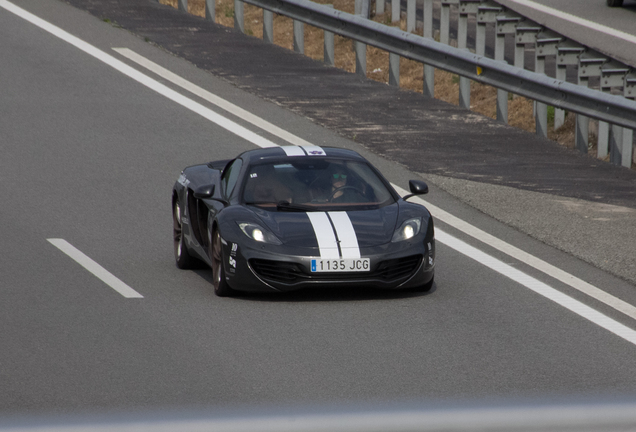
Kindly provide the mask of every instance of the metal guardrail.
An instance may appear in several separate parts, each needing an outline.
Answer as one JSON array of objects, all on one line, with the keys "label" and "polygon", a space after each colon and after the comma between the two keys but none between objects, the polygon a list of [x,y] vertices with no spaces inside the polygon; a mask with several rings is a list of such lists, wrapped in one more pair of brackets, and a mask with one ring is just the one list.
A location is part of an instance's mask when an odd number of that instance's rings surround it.
[{"label": "metal guardrail", "polygon": [[[433,70],[439,68],[460,76],[460,106],[468,109],[470,105],[470,80],[476,81],[497,88],[497,119],[507,123],[507,98],[509,92],[537,101],[535,115],[537,134],[547,138],[547,106],[555,106],[555,126],[562,124],[565,110],[577,113],[576,147],[582,152],[588,152],[588,120],[592,118],[599,120],[598,157],[604,157],[610,152],[610,162],[630,167],[633,155],[633,131],[636,127],[636,102],[627,98],[636,96],[636,77],[632,69],[548,30],[490,0],[441,0],[440,43],[432,39],[432,0],[424,0],[423,37],[375,22],[368,19],[368,0],[356,0],[356,16],[306,0],[235,0],[235,28],[243,32],[243,1],[261,8],[264,12],[264,39],[272,41],[273,12],[294,19],[294,50],[303,53],[303,36],[302,23],[323,29],[331,41],[331,48],[325,42],[325,60],[333,65],[333,33],[355,40],[356,72],[366,76],[366,44],[389,52],[389,84],[399,85],[399,57],[404,57],[424,64],[424,96],[433,96]],[[466,51],[468,14],[476,14],[476,54]],[[458,6],[458,48],[450,47],[450,5]],[[515,65],[509,65],[503,59],[505,34],[515,34]],[[485,56],[487,24],[496,25],[495,60]],[[534,43],[536,51],[534,72],[523,69],[524,48],[526,43]],[[553,55],[557,63],[557,80],[544,74],[545,58]],[[565,81],[565,68],[574,64],[578,65],[579,86]],[[407,25],[414,29],[415,0],[407,0]],[[601,80],[600,91],[587,88],[589,77],[597,77]],[[213,19],[214,0],[206,0],[206,17]],[[609,93],[613,87],[624,87],[624,97]],[[394,8],[400,1],[392,1],[392,15],[399,17],[400,11]],[[179,0],[180,9],[187,10],[187,0]],[[384,10],[384,2],[376,0],[376,7]]]},{"label": "metal guardrail", "polygon": [[276,13],[392,53],[454,73],[482,83],[536,100],[557,107],[632,129],[636,129],[636,102],[623,97],[599,92],[588,88],[557,80],[542,74],[528,71],[492,59],[455,48],[415,34],[405,32],[395,27],[391,27],[354,15],[305,0],[242,0],[245,2]]}]

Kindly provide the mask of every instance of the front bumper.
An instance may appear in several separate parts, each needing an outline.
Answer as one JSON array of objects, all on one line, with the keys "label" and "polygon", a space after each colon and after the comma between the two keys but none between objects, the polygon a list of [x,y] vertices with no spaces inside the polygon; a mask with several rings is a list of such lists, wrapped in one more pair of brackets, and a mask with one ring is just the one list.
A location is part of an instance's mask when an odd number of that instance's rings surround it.
[{"label": "front bumper", "polygon": [[434,275],[435,259],[435,242],[433,238],[423,240],[421,235],[418,240],[406,241],[398,243],[391,243],[370,248],[361,248],[361,258],[370,258],[369,272],[331,272],[321,273],[311,272],[311,260],[319,258],[318,251],[310,248],[293,248],[260,244],[253,242],[244,242],[240,244],[224,240],[224,263],[227,282],[233,289],[241,291],[292,291],[302,289],[325,287],[363,287],[385,289],[402,289],[419,287],[431,281]]}]

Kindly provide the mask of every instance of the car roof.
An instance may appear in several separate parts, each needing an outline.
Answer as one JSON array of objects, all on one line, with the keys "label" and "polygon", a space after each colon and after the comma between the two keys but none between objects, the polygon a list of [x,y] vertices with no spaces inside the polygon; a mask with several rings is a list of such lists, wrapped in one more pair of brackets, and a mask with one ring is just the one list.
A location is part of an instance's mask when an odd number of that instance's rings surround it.
[{"label": "car roof", "polygon": [[304,158],[325,157],[343,159],[366,161],[363,157],[356,152],[352,150],[330,147],[306,146],[282,146],[280,147],[273,147],[251,150],[243,153],[239,156],[247,163],[260,162],[269,159],[274,159],[279,160],[286,157],[293,158]]}]

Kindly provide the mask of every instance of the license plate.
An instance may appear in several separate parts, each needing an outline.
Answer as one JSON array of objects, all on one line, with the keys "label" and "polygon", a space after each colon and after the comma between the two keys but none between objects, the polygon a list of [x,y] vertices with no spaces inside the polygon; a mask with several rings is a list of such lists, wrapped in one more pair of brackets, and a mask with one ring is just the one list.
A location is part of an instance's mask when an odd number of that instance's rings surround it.
[{"label": "license plate", "polygon": [[370,258],[361,258],[359,259],[315,259],[311,260],[311,272],[365,272],[370,270]]}]

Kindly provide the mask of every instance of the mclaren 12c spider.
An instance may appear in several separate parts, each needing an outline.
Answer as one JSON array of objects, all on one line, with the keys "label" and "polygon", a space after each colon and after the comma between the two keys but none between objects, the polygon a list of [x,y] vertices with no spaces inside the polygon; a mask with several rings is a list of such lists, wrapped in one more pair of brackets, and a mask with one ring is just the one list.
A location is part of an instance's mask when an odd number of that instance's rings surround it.
[{"label": "mclaren 12c spider", "polygon": [[174,185],[172,196],[174,251],[177,266],[183,269],[190,268],[202,261],[212,268],[214,291],[218,296],[230,296],[240,291],[254,292],[259,291],[281,292],[309,288],[354,286],[371,288],[428,291],[433,286],[435,259],[434,223],[431,214],[424,206],[406,201],[410,196],[428,193],[428,185],[415,179],[409,182],[411,194],[402,198],[384,177],[363,157],[351,150],[310,146],[287,146],[246,151],[233,160],[217,161],[185,168]]}]

